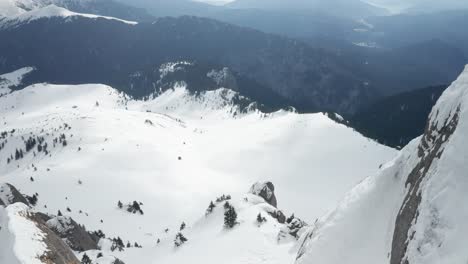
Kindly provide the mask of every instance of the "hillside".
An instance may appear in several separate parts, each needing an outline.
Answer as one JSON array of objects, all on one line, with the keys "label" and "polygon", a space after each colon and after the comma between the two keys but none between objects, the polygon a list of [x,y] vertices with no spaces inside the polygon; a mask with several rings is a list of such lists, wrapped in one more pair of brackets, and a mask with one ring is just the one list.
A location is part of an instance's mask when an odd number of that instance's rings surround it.
[{"label": "hillside", "polygon": [[[33,210],[56,215],[58,211],[85,226],[88,231],[102,230],[108,238],[120,237],[125,241],[137,242],[142,248],[133,247],[121,252],[111,251],[109,242],[102,240],[100,245],[104,256],[116,256],[126,263],[184,263],[189,259],[205,262],[219,261],[220,256],[233,263],[245,261],[270,260],[274,263],[293,262],[295,255],[296,239],[287,236],[278,245],[278,235],[286,226],[268,215],[273,209],[247,194],[248,188],[257,181],[273,181],[279,207],[288,216],[294,213],[309,224],[333,207],[345,191],[361,181],[365,175],[372,175],[384,161],[395,155],[395,150],[376,144],[348,128],[334,122],[321,114],[302,115],[291,112],[262,113],[253,109],[242,112],[235,103],[236,93],[226,89],[200,93],[196,97],[183,87],[176,87],[146,101],[134,100],[110,87],[102,85],[59,85],[37,84],[0,98],[3,128],[0,155],[1,182],[10,182],[23,193],[38,198]],[[205,211],[209,204],[222,194],[230,194],[238,215],[239,226],[228,232],[223,228],[221,203],[211,218],[205,218]],[[190,240],[179,249],[174,249],[174,238],[183,220],[187,225],[187,230],[182,233]],[[118,208],[119,200],[124,206],[137,200],[144,214],[133,214]],[[254,222],[259,212],[267,218],[267,223],[260,228]],[[88,251],[88,255],[96,258],[98,251]]]},{"label": "hillside", "polygon": [[425,132],[403,149],[397,158],[383,166],[380,173],[368,178],[352,190],[335,210],[319,220],[304,238],[303,246],[298,255],[297,264],[320,263],[341,263],[345,260],[351,263],[429,264],[436,263],[463,263],[467,257],[463,249],[466,244],[465,233],[468,228],[467,223],[463,219],[468,216],[468,210],[459,204],[466,199],[467,182],[465,173],[467,169],[466,134],[468,127],[468,66],[462,75],[444,92],[431,112]]}]

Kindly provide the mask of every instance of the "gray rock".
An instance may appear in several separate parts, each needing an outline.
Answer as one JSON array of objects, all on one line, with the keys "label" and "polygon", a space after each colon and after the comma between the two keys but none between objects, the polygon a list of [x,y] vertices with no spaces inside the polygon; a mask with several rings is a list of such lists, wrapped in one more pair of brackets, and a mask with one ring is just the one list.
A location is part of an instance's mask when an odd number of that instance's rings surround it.
[{"label": "gray rock", "polygon": [[43,220],[43,215],[31,214],[29,217],[30,220],[34,222],[41,231],[46,235],[43,242],[46,244],[48,250],[45,254],[40,257],[41,262],[45,263],[64,264],[80,264],[80,261],[76,257],[68,245],[58,236],[49,228]]},{"label": "gray rock", "polygon": [[251,187],[249,192],[253,194],[261,197],[269,204],[276,208],[277,206],[277,200],[274,192],[275,190],[274,184],[270,182],[267,182],[263,183],[256,183]]},{"label": "gray rock", "polygon": [[82,226],[75,222],[72,218],[64,216],[58,216],[48,220],[46,223],[48,227],[56,233],[60,238],[64,239],[70,248],[75,251],[80,251],[95,250],[99,249],[97,242],[86,230],[84,226]]},{"label": "gray rock", "polygon": [[18,202],[23,203],[29,206],[30,205],[26,198],[12,185],[7,183],[0,185],[0,200],[2,200],[3,205],[8,205],[13,204]]},{"label": "gray rock", "polygon": [[277,210],[273,212],[269,212],[270,215],[277,220],[280,224],[284,224],[286,221],[286,217],[282,211],[278,210]]},{"label": "gray rock", "polygon": [[444,127],[438,130],[436,125],[429,123],[424,134],[418,149],[419,162],[414,168],[407,178],[406,185],[409,189],[403,203],[396,220],[392,243],[392,249],[391,253],[390,264],[408,264],[410,263],[406,256],[408,244],[412,239],[415,234],[409,232],[413,224],[417,222],[419,213],[419,208],[422,198],[420,189],[421,185],[432,165],[434,160],[440,158],[444,150],[444,143],[448,141],[458,126],[460,106],[457,110],[451,120],[446,120]]}]

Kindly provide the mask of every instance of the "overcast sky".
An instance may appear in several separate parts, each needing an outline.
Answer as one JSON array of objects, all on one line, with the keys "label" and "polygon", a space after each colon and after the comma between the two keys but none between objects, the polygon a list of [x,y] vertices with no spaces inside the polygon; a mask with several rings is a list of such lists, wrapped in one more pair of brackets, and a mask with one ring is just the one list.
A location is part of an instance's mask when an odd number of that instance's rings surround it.
[{"label": "overcast sky", "polygon": [[216,5],[221,5],[234,1],[232,0],[194,0],[196,1],[203,2]]},{"label": "overcast sky", "polygon": [[[424,11],[427,6],[428,12],[432,9],[438,10],[439,9],[462,8],[468,8],[468,0],[360,0],[377,6],[386,8],[393,13],[399,13],[403,11],[412,7],[417,6],[420,11]],[[197,1],[204,2],[212,4],[220,5],[225,4],[229,2],[236,1],[234,0],[194,0]],[[290,0],[283,0],[288,1]],[[325,0],[323,1],[329,1]]]}]

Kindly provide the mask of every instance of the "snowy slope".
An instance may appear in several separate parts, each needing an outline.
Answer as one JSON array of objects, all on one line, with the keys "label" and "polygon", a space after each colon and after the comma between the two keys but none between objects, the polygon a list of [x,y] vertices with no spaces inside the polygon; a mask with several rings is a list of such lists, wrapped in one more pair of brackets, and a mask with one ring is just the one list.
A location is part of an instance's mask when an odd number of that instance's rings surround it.
[{"label": "snowy slope", "polygon": [[[135,241],[144,247],[111,253],[128,263],[184,263],[189,259],[197,258],[197,263],[219,260],[218,256],[224,256],[230,260],[223,263],[259,263],[262,259],[271,263],[291,263],[296,256],[295,240],[277,244],[277,233],[283,227],[272,220],[260,228],[254,224],[256,216],[265,206],[247,202],[243,199],[251,184],[258,181],[271,181],[275,183],[279,207],[288,215],[293,213],[310,223],[335,206],[345,192],[365,177],[376,173],[380,164],[393,157],[396,151],[369,140],[350,129],[334,122],[321,114],[301,115],[289,112],[280,112],[268,115],[255,111],[242,114],[230,100],[234,92],[224,89],[203,93],[196,97],[189,95],[185,88],[179,87],[148,101],[131,100],[110,87],[102,85],[80,85],[76,86],[37,84],[0,98],[2,131],[7,131],[0,140],[4,145],[0,152],[0,181],[10,182],[26,194],[39,193],[39,200],[35,209],[54,214],[59,210],[85,226],[90,231],[101,229],[110,237],[120,236],[125,241]],[[204,218],[205,210],[210,202],[223,193],[232,195],[242,225],[229,232],[223,229],[222,212],[216,212],[209,218]],[[182,221],[186,221],[189,243],[178,249],[174,249],[173,238]],[[134,201],[142,202],[143,215],[130,213],[116,207],[119,200],[125,205]],[[26,152],[24,143],[30,136],[47,145],[47,152],[37,150],[37,143],[31,151]],[[22,158],[14,158],[16,149],[22,149]],[[156,245],[157,238],[161,239],[160,247]],[[217,254],[208,254],[215,247]]]},{"label": "snowy slope", "polygon": [[45,244],[42,241],[46,235],[33,223],[26,218],[28,210],[26,205],[21,203],[17,203],[6,208],[0,207],[0,226],[2,227],[0,230],[0,241],[2,242],[2,246],[0,249],[0,263],[17,264],[27,263],[34,264],[39,264],[43,263],[37,258],[46,252],[47,248]]},{"label": "snowy slope", "polygon": [[31,67],[26,67],[21,69],[20,69],[10,73],[0,75],[0,96],[7,94],[11,92],[11,88],[13,88],[16,86],[20,85],[25,75],[33,71],[35,69]]},{"label": "snowy slope", "polygon": [[76,13],[62,7],[57,6],[54,2],[28,0],[26,3],[20,2],[16,2],[12,0],[1,0],[5,1],[0,4],[0,27],[11,27],[19,24],[31,22],[35,20],[54,17],[68,18],[70,19],[78,17],[82,17],[92,19],[106,19],[113,20],[128,24],[134,25],[138,22],[129,21],[107,16],[100,16],[92,14]]},{"label": "snowy slope", "polygon": [[408,145],[395,160],[385,165],[377,176],[370,177],[351,191],[336,210],[320,220],[308,233],[298,256],[297,264],[320,263],[360,263],[423,264],[465,263],[468,257],[466,250],[466,242],[468,209],[462,205],[467,198],[468,181],[466,177],[468,155],[466,141],[468,130],[468,66],[460,77],[444,93],[432,111],[425,134]]}]

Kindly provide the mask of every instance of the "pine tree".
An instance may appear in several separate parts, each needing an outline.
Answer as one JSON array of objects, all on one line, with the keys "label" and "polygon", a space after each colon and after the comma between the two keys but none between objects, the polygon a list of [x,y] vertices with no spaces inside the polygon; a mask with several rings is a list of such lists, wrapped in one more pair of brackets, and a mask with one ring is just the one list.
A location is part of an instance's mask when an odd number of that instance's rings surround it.
[{"label": "pine tree", "polygon": [[87,254],[85,253],[82,258],[81,263],[84,264],[90,264],[92,263],[91,260]]},{"label": "pine tree", "polygon": [[183,244],[188,241],[188,240],[183,234],[179,232],[176,236],[174,242],[175,246],[178,247],[179,247]]},{"label": "pine tree", "polygon": [[57,215],[58,216],[63,216],[61,211],[59,209]]},{"label": "pine tree", "polygon": [[226,203],[225,206],[226,208],[226,204],[227,204],[227,208],[224,215],[224,223],[225,227],[229,228],[233,228],[237,223],[237,214],[234,207],[229,204],[230,203]]},{"label": "pine tree", "polygon": [[121,201],[119,199],[118,204],[118,208],[122,209],[123,205]]},{"label": "pine tree", "polygon": [[180,231],[184,230],[186,226],[186,223],[184,222],[183,221],[180,227]]},{"label": "pine tree", "polygon": [[206,211],[206,215],[211,214],[216,206],[215,205],[213,202],[214,201],[211,201]]},{"label": "pine tree", "polygon": [[257,222],[261,224],[261,223],[266,222],[266,218],[264,216],[263,218],[260,212],[257,216]]},{"label": "pine tree", "polygon": [[111,246],[111,251],[115,251],[116,249],[120,251],[123,251],[125,246],[124,245],[124,244],[121,238],[119,237],[115,238],[113,238],[112,242],[113,242]]}]

